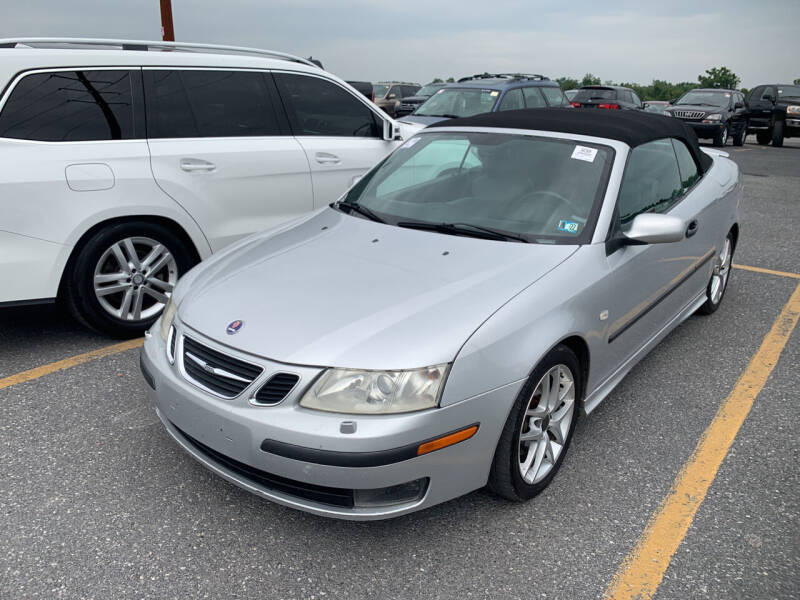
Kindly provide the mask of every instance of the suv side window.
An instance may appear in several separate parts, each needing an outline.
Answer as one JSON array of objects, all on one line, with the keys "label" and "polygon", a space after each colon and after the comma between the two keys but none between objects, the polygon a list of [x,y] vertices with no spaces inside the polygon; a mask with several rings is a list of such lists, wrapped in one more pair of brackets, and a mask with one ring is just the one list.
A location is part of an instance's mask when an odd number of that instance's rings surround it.
[{"label": "suv side window", "polygon": [[543,87],[539,88],[544,95],[548,103],[552,107],[560,107],[568,104],[563,93],[559,87]]},{"label": "suv side window", "polygon": [[280,134],[277,118],[269,96],[263,74],[258,72],[210,70],[144,70],[148,123],[148,138],[223,137],[267,136]]},{"label": "suv side window", "polygon": [[503,97],[499,107],[498,111],[516,110],[525,108],[525,104],[523,98],[522,90],[518,88],[516,89],[508,90]]},{"label": "suv side window", "polygon": [[[761,100],[768,101],[776,100],[777,96],[776,90],[774,86],[766,86],[760,98]],[[769,99],[765,96],[771,96],[771,99]]]},{"label": "suv side window", "polygon": [[390,96],[394,94],[395,98],[399,99],[402,96],[400,86],[395,85],[390,88],[387,92],[386,96],[387,100]]},{"label": "suv side window", "polygon": [[275,73],[275,78],[294,134],[307,136],[380,137],[379,120],[369,108],[352,94],[334,83],[321,78],[308,75],[281,73]]},{"label": "suv side window", "polygon": [[764,90],[765,86],[758,86],[749,93],[748,98],[748,102],[756,101],[760,100]]},{"label": "suv side window", "polygon": [[700,177],[699,171],[695,162],[691,154],[685,144],[681,141],[676,139],[671,139],[678,162],[679,171],[681,179],[681,183],[684,191],[691,187]]},{"label": "suv side window", "polygon": [[618,205],[620,222],[623,226],[633,220],[636,215],[647,212],[665,213],[677,202],[682,192],[682,184],[675,151],[669,138],[646,143],[633,149],[626,167],[619,194]]},{"label": "suv side window", "polygon": [[415,86],[401,86],[402,88],[402,96],[403,98],[411,96],[413,96],[419,88]]},{"label": "suv side window", "polygon": [[633,102],[635,105],[640,107],[642,106],[642,102],[641,100],[635,92],[630,92]]},{"label": "suv side window", "polygon": [[526,108],[541,108],[546,107],[544,99],[538,87],[527,87],[522,89],[525,100]]},{"label": "suv side window", "polygon": [[88,70],[84,71],[67,71],[30,74],[20,80],[13,90],[0,115],[0,137],[53,142],[131,139],[135,137],[134,128],[133,96],[130,71],[121,70]]}]

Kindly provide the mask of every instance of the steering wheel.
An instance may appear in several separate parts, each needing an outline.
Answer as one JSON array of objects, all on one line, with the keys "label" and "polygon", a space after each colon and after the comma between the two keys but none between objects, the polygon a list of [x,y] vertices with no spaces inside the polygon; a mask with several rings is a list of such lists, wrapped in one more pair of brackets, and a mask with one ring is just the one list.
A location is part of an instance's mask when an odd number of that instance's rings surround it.
[{"label": "steering wheel", "polygon": [[[568,206],[576,215],[580,215],[584,212],[583,208],[578,206],[570,200],[555,192],[548,190],[539,190],[527,194],[524,198],[526,199],[540,196],[548,198],[551,202],[555,201],[562,205]],[[551,214],[549,218],[553,216],[559,207],[557,204]]]}]

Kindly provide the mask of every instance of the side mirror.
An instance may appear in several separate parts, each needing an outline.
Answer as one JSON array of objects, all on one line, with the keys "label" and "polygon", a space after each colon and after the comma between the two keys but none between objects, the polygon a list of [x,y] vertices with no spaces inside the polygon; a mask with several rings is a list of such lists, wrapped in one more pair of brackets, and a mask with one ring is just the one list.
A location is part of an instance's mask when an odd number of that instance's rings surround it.
[{"label": "side mirror", "polygon": [[393,94],[389,94],[386,98],[389,100],[395,99],[396,98],[396,94],[392,93]]},{"label": "side mirror", "polygon": [[622,234],[627,242],[633,244],[651,244],[677,242],[684,238],[686,227],[683,221],[677,217],[655,213],[643,213],[634,217],[629,229]]},{"label": "side mirror", "polygon": [[672,98],[674,99],[669,100],[669,104],[672,105],[674,105],[677,100],[677,98]]},{"label": "side mirror", "polygon": [[735,110],[736,109],[744,108],[744,103],[742,102],[736,102],[734,106]]},{"label": "side mirror", "polygon": [[768,101],[770,102],[774,101],[774,96],[773,98],[772,94],[766,93],[763,95],[762,96],[762,100]]},{"label": "side mirror", "polygon": [[399,138],[399,129],[394,121],[383,120],[383,129],[382,136],[383,140],[388,141],[393,141]]}]

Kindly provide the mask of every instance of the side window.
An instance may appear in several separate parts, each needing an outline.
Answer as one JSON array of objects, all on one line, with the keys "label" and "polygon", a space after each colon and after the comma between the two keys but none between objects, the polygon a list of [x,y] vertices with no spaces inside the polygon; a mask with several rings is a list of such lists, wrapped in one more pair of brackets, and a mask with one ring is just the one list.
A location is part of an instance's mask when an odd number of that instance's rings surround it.
[{"label": "side window", "polygon": [[621,101],[628,103],[634,103],[634,100],[631,92],[627,90],[621,90],[617,93],[619,94],[618,96]]},{"label": "side window", "polygon": [[546,99],[548,104],[552,107],[559,107],[569,103],[565,101],[565,97],[562,91],[557,87],[544,87],[540,88]]},{"label": "side window", "polygon": [[388,91],[386,97],[388,98],[393,95],[394,95],[394,97],[399,99],[402,96],[400,86],[392,86]]},{"label": "side window", "polygon": [[685,144],[681,141],[672,138],[672,142],[678,162],[679,171],[683,190],[690,188],[700,177],[697,166],[691,154]]},{"label": "side window", "polygon": [[31,74],[20,80],[13,90],[0,115],[0,137],[53,142],[128,139],[134,138],[134,123],[131,78],[129,71],[88,70]]},{"label": "side window", "polygon": [[522,89],[527,109],[528,108],[542,108],[546,106],[543,96],[537,87],[527,87]]},{"label": "side window", "polygon": [[279,135],[279,126],[267,89],[263,74],[258,72],[197,70],[146,70],[144,73],[148,122],[148,137],[153,138],[227,137]]},{"label": "side window", "polygon": [[407,97],[412,96],[420,89],[415,86],[402,86],[402,88],[403,92],[402,97]]},{"label": "side window", "polygon": [[767,101],[775,100],[777,96],[775,88],[772,86],[766,86],[763,92],[762,91],[761,99]]},{"label": "side window", "polygon": [[507,91],[503,97],[503,98],[498,109],[499,111],[516,110],[525,108],[525,106],[521,89],[513,89]]},{"label": "side window", "polygon": [[633,103],[638,106],[642,106],[642,102],[641,100],[635,92],[631,92]]},{"label": "side window", "polygon": [[369,108],[355,96],[336,84],[318,77],[296,74],[276,73],[275,78],[294,133],[307,136],[380,137],[379,120]]},{"label": "side window", "polygon": [[675,151],[669,138],[655,141],[634,148],[629,158],[623,178],[618,199],[618,205],[620,221],[623,226],[631,222],[636,215],[647,212],[663,213],[673,206],[679,198],[682,192],[681,180]]},{"label": "side window", "polygon": [[748,98],[748,102],[756,101],[760,100],[766,86],[758,86],[752,90],[749,94]]}]

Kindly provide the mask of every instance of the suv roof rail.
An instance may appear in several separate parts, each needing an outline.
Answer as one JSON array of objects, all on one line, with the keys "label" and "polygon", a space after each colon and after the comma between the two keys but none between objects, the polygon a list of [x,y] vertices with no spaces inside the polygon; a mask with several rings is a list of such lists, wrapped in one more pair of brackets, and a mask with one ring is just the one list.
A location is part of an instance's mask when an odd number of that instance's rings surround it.
[{"label": "suv roof rail", "polygon": [[458,83],[465,82],[472,80],[489,79],[529,80],[549,81],[549,78],[540,74],[507,73],[497,73],[495,74],[487,73],[477,74],[460,78],[457,81]]},{"label": "suv roof rail", "polygon": [[253,48],[200,43],[169,42],[157,41],[92,38],[42,38],[24,37],[22,38],[10,38],[0,39],[0,48],[14,48],[19,45],[23,47],[34,47],[38,45],[68,47],[75,49],[93,49],[98,46],[118,47],[123,50],[146,51],[175,51],[241,54],[277,58],[320,68],[317,64],[305,58],[282,52]]}]

